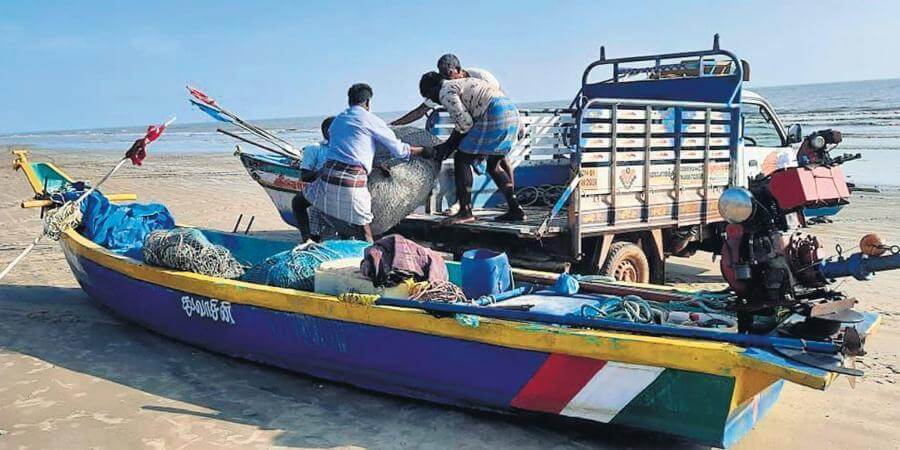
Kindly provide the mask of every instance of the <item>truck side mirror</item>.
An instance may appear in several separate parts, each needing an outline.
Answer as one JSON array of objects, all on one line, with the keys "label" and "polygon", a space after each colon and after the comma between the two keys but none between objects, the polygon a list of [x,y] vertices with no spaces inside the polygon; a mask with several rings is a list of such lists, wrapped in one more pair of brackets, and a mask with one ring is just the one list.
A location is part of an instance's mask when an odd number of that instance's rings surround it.
[{"label": "truck side mirror", "polygon": [[787,134],[788,144],[793,144],[802,142],[802,130],[800,124],[793,124],[788,127]]},{"label": "truck side mirror", "polygon": [[742,81],[747,82],[751,81],[750,80],[750,67],[749,63],[745,60],[741,59],[740,61],[742,68]]}]

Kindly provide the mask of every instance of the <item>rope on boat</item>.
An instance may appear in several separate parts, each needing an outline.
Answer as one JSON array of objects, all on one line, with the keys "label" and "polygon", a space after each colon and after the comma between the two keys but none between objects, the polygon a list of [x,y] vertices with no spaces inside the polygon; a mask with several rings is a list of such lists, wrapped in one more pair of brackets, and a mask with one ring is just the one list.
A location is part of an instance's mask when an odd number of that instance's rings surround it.
[{"label": "rope on boat", "polygon": [[[727,313],[728,301],[728,295],[723,292],[707,291],[695,292],[675,289],[674,292],[691,297],[689,300],[676,300],[665,302],[651,302],[654,306],[664,310],[671,311],[676,310],[681,311],[692,310],[710,313]],[[605,283],[616,283],[615,278],[602,275],[575,275],[577,281]]]},{"label": "rope on boat", "polygon": [[149,233],[145,239],[142,251],[145,262],[155,265],[193,272],[210,276],[231,279],[237,278],[243,275],[245,271],[244,266],[240,264],[226,247],[211,243],[198,229],[184,228],[177,228],[170,230],[156,230]]},{"label": "rope on boat", "polygon": [[83,218],[81,210],[81,204],[76,201],[70,201],[65,203],[61,206],[48,212],[43,223],[43,233],[49,238],[55,241],[59,240],[61,236],[66,230],[76,228],[80,226]]},{"label": "rope on boat", "polygon": [[[648,324],[653,323],[664,323],[673,318],[672,314],[677,312],[689,313],[681,325],[708,327],[736,327],[736,319],[732,320],[733,313],[725,311],[725,299],[705,297],[700,297],[687,301],[660,302],[647,300],[635,295],[627,295],[623,297],[614,297],[609,299],[597,306],[588,304],[582,306],[580,316],[587,318],[621,320],[636,323]],[[693,317],[698,312],[706,313],[708,317]]]},{"label": "rope on boat", "polygon": [[666,311],[653,305],[648,301],[634,295],[627,295],[623,297],[614,297],[605,301],[598,306],[587,304],[583,305],[581,309],[581,315],[584,317],[597,317],[606,319],[623,320],[639,323],[653,323],[655,318],[663,318],[667,315]]},{"label": "rope on boat", "polygon": [[410,290],[409,300],[449,303],[468,302],[468,300],[462,289],[458,286],[448,281],[437,281],[435,282],[422,282],[413,284]]},{"label": "rope on boat", "polygon": [[375,303],[381,296],[376,294],[371,294],[355,293],[351,292],[349,293],[345,293],[338,295],[338,300],[342,302],[347,303],[370,306],[375,304]]}]

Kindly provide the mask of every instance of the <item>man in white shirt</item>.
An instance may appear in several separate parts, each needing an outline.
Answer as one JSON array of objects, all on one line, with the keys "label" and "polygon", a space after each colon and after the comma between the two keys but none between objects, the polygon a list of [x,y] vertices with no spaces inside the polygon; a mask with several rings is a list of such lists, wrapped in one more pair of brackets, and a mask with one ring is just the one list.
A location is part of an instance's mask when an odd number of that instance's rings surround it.
[{"label": "man in white shirt", "polygon": [[[495,76],[485,69],[473,68],[469,68],[463,69],[458,58],[452,54],[446,54],[439,58],[437,65],[439,72],[444,78],[449,80],[470,77],[480,79],[487,82],[502,92],[502,89],[499,82]],[[414,122],[425,116],[429,110],[438,108],[441,106],[427,99],[423,103],[411,111],[390,123],[394,126],[406,125]]]},{"label": "man in white shirt", "polygon": [[309,145],[303,148],[302,159],[300,164],[301,176],[301,180],[306,183],[315,181],[326,160],[326,155],[330,138],[329,128],[335,117],[330,115],[321,122],[321,129],[323,140],[316,144]]}]

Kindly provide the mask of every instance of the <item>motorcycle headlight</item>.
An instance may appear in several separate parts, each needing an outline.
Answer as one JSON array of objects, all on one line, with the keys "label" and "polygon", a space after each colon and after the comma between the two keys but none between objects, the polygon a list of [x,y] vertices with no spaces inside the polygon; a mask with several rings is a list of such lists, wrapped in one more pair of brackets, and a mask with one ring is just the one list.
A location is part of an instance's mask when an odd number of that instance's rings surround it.
[{"label": "motorcycle headlight", "polygon": [[810,145],[815,149],[820,150],[826,147],[826,140],[823,136],[819,135],[817,135],[812,137],[810,141]]},{"label": "motorcycle headlight", "polygon": [[734,187],[724,191],[718,200],[718,210],[720,214],[727,222],[735,224],[744,222],[752,216],[754,208],[753,203],[753,196],[746,188]]}]

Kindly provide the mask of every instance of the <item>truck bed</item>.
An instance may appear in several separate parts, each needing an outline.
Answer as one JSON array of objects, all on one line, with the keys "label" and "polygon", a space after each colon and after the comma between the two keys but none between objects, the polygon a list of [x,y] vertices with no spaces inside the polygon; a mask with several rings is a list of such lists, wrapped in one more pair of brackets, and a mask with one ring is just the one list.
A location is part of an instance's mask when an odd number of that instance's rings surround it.
[{"label": "truck bed", "polygon": [[506,208],[488,208],[478,209],[473,212],[478,219],[475,223],[444,226],[440,223],[449,216],[440,214],[414,213],[407,217],[401,225],[428,228],[439,227],[447,229],[463,229],[476,232],[499,233],[506,234],[517,237],[533,238],[554,236],[563,231],[567,225],[567,214],[565,210],[552,220],[542,236],[540,232],[540,227],[549,216],[550,212],[550,207],[539,206],[525,207],[527,218],[524,222],[501,222],[492,220],[505,212]]}]

